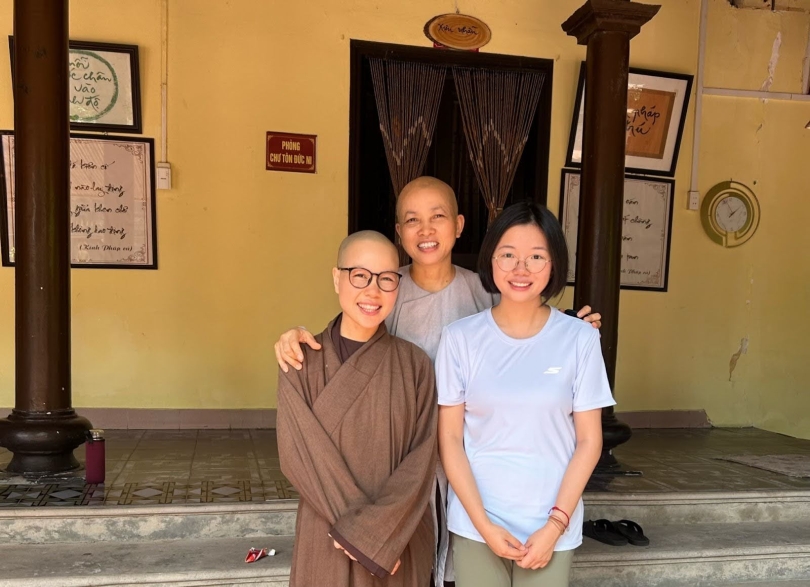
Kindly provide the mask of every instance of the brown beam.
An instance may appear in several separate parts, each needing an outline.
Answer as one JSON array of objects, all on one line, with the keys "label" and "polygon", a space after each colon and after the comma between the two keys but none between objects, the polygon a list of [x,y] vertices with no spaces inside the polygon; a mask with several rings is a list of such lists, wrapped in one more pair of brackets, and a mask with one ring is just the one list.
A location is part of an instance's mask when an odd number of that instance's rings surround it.
[{"label": "brown beam", "polygon": [[[601,344],[610,386],[614,390],[618,335],[624,172],[630,39],[639,33],[642,26],[656,14],[660,7],[621,0],[589,0],[561,26],[566,33],[577,38],[578,44],[587,45],[582,167],[574,302],[575,308],[589,304],[602,313]],[[599,468],[607,468],[619,466],[611,451],[631,437],[631,428],[615,419],[614,407],[603,409],[603,452]]]},{"label": "brown beam", "polygon": [[0,420],[0,443],[14,453],[7,470],[14,473],[47,474],[79,468],[72,451],[82,443],[91,423],[75,414],[71,401],[70,307],[69,156],[68,76],[68,0],[14,0],[14,99],[16,213],[15,248],[16,375],[15,408],[7,419]]}]

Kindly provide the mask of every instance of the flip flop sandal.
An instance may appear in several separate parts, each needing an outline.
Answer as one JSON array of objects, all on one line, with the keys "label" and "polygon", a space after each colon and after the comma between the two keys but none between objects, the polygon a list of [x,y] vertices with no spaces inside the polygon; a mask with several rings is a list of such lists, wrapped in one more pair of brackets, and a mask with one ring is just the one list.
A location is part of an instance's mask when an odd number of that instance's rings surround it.
[{"label": "flip flop sandal", "polygon": [[631,545],[640,546],[646,546],[650,544],[649,538],[645,536],[640,525],[630,520],[621,520],[613,523],[614,526],[621,535],[624,536]]},{"label": "flip flop sandal", "polygon": [[627,545],[628,539],[622,534],[619,531],[613,523],[606,519],[600,519],[595,521],[586,521],[583,525],[583,535],[603,543],[613,546],[620,546]]}]

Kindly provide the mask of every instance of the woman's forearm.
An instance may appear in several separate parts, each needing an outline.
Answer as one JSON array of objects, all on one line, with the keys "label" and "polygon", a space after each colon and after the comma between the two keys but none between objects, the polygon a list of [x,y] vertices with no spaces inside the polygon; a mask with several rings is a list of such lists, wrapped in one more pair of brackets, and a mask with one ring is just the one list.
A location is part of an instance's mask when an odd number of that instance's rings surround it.
[{"label": "woman's forearm", "polygon": [[463,506],[475,528],[481,534],[490,521],[485,511],[481,497],[479,492],[461,439],[442,439],[440,441],[440,455],[443,467],[449,483]]},{"label": "woman's forearm", "polygon": [[[586,485],[597,463],[601,453],[602,444],[601,437],[578,442],[573,456],[565,472],[557,497],[555,505],[564,511],[568,516],[572,516],[573,512],[582,496]],[[564,520],[566,523],[571,520]]]}]

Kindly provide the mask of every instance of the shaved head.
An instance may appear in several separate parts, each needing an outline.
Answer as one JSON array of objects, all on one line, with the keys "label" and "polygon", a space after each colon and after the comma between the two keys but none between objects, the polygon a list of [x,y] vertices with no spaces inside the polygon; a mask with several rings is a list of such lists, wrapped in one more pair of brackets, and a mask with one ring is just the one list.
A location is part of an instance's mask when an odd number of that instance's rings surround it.
[{"label": "shaved head", "polygon": [[343,267],[350,249],[362,243],[375,243],[379,245],[383,245],[384,250],[390,253],[393,260],[392,266],[395,271],[398,267],[398,252],[394,244],[385,236],[379,232],[368,230],[353,233],[346,237],[341,243],[338,250],[337,267]]},{"label": "shaved head", "polygon": [[399,223],[403,213],[402,204],[408,196],[420,191],[428,191],[428,190],[442,194],[445,198],[450,208],[451,215],[455,217],[458,213],[458,205],[455,193],[450,185],[434,177],[427,176],[423,176],[413,180],[406,185],[397,197],[396,208],[396,218]]}]

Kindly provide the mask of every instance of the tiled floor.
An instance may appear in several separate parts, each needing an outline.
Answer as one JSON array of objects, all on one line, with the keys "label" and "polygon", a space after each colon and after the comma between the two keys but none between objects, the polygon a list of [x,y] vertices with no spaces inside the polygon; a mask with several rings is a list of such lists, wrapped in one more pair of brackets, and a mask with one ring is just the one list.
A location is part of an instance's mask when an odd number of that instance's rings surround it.
[{"label": "tiled floor", "polygon": [[636,430],[631,440],[614,451],[623,469],[641,471],[641,477],[616,476],[612,477],[593,477],[587,489],[624,493],[637,492],[688,491],[732,491],[810,489],[810,478],[796,478],[717,459],[725,455],[764,455],[793,454],[810,456],[810,440],[803,440],[752,428],[736,429],[706,429]]},{"label": "tiled floor", "polygon": [[[0,472],[0,506],[128,505],[146,505],[227,502],[262,502],[267,500],[296,499],[298,495],[281,473],[274,430],[187,430],[177,431],[155,430],[107,430],[106,435],[106,476],[104,485],[85,485],[82,478],[46,480],[31,484],[12,483],[8,475]],[[0,469],[11,459],[11,453],[0,448]],[[80,461],[84,461],[84,446],[75,452]]]},{"label": "tiled floor", "polygon": [[[0,506],[146,505],[227,502],[257,502],[297,498],[297,494],[280,471],[275,430],[251,430],[115,431],[106,432],[107,477],[104,485],[85,485],[81,478],[50,480],[23,484],[0,472]],[[638,430],[631,441],[615,451],[624,469],[642,471],[642,477],[620,476],[594,477],[588,489],[618,492],[711,491],[810,489],[810,478],[795,478],[719,460],[719,456],[734,454],[791,454],[810,455],[810,442],[754,429],[715,429],[711,430]],[[11,459],[10,453],[0,448],[0,469]],[[84,457],[83,447],[75,452],[81,461]]]}]

